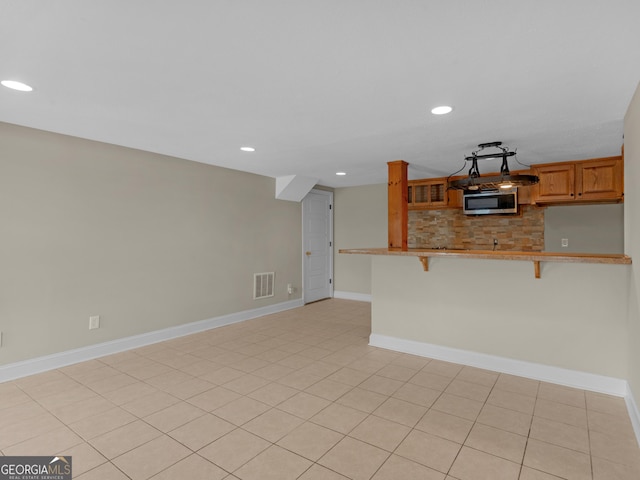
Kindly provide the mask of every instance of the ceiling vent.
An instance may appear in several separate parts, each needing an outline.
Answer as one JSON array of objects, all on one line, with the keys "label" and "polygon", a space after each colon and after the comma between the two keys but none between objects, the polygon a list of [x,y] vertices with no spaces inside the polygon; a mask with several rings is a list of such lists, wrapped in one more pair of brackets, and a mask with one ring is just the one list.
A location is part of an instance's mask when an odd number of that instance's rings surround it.
[{"label": "ceiling vent", "polygon": [[268,272],[264,273],[254,273],[254,300],[263,298],[274,297],[274,272]]}]

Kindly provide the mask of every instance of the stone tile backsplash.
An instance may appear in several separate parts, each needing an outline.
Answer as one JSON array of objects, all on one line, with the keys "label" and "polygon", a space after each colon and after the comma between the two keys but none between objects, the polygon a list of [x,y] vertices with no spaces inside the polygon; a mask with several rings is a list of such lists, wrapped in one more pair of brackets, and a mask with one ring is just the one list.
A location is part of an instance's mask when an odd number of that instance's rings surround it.
[{"label": "stone tile backsplash", "polygon": [[498,240],[496,250],[505,251],[542,251],[544,247],[544,208],[526,205],[521,205],[519,215],[486,215],[474,216],[464,215],[461,209],[421,210],[410,210],[408,224],[408,248],[436,248],[490,250],[494,248],[494,239]]}]

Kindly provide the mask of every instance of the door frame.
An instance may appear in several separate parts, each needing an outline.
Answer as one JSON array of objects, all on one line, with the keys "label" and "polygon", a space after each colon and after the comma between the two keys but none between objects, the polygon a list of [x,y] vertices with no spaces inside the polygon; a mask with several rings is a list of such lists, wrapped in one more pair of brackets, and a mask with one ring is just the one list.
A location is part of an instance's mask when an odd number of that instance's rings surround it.
[{"label": "door frame", "polygon": [[[329,254],[329,298],[333,298],[334,292],[333,274],[334,258],[334,248],[333,229],[334,217],[333,202],[334,196],[333,191],[323,190],[312,188],[309,193],[325,195],[329,198],[329,203],[330,207],[329,214],[329,227],[328,238],[330,239]],[[302,267],[302,299],[304,304],[307,304],[306,297],[306,275],[305,268],[306,264],[305,257],[305,224],[304,203],[306,195],[302,202],[302,247],[301,251]]]}]

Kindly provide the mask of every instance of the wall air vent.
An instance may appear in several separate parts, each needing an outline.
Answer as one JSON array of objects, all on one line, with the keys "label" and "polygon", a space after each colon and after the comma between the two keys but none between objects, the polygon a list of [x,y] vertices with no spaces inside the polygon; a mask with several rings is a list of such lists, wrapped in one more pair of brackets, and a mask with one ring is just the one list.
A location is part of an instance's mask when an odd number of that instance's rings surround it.
[{"label": "wall air vent", "polygon": [[264,273],[254,273],[254,300],[263,298],[272,297],[274,296],[274,272],[268,272]]}]

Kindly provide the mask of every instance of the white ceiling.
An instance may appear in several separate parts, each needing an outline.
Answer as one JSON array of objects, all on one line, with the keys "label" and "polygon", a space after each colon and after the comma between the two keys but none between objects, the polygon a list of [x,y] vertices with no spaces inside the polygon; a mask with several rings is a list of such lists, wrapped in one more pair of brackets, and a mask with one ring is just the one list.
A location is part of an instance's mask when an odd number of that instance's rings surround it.
[{"label": "white ceiling", "polygon": [[[620,154],[622,121],[640,77],[640,0],[249,0],[0,0],[0,79],[20,80],[35,87],[31,94],[0,88],[0,121],[146,150],[269,176],[300,175],[319,178],[323,185],[337,187],[387,182],[387,161],[402,159],[410,163],[410,178],[448,175],[464,165],[464,157],[480,143],[500,140],[517,152],[521,163],[540,163]],[[454,106],[453,114],[433,117],[428,110],[443,103]],[[254,154],[239,151],[242,144],[256,147]],[[342,169],[348,176],[335,176]]]}]

